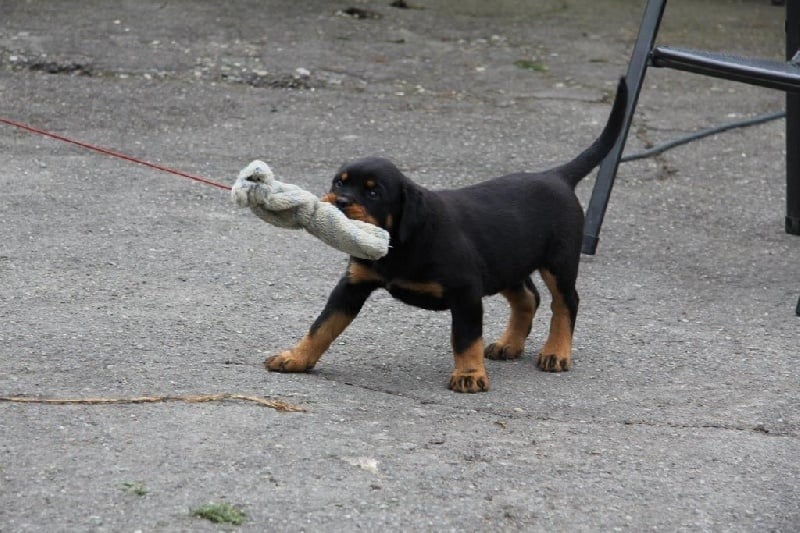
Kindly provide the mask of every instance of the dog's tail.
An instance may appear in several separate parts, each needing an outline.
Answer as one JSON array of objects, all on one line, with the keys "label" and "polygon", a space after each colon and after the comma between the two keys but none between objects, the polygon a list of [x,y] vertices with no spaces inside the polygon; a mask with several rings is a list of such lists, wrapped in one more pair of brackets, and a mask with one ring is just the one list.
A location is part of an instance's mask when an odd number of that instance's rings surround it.
[{"label": "dog's tail", "polygon": [[624,123],[628,97],[628,90],[625,76],[619,81],[614,102],[607,124],[598,138],[585,150],[574,159],[556,169],[565,181],[575,188],[579,181],[587,175],[601,162],[614,146],[621,131]]}]

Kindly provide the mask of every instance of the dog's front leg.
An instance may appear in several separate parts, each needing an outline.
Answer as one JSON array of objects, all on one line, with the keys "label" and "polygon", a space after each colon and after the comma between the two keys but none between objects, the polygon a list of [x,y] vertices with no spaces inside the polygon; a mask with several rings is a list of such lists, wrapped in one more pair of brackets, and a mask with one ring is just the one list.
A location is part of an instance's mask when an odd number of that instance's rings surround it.
[{"label": "dog's front leg", "polygon": [[267,359],[264,363],[268,370],[280,372],[303,372],[312,369],[319,359],[331,344],[354,319],[371,293],[379,285],[372,283],[357,283],[351,282],[348,276],[344,276],[338,283],[330,295],[323,311],[312,325],[308,333],[292,348]]},{"label": "dog's front leg", "polygon": [[485,369],[484,360],[484,349],[482,335],[482,324],[483,316],[482,303],[480,297],[465,296],[457,298],[451,303],[452,325],[452,342],[455,364],[455,368],[449,380],[449,388],[456,392],[464,392],[473,393],[489,390],[489,379]]}]

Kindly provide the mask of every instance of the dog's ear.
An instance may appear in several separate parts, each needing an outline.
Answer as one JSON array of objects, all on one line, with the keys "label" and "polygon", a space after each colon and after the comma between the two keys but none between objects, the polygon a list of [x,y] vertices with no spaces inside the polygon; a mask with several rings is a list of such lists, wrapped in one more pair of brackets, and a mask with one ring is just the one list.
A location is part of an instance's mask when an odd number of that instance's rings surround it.
[{"label": "dog's ear", "polygon": [[421,190],[411,182],[403,183],[401,197],[402,207],[400,213],[400,220],[397,229],[396,236],[400,244],[406,242],[416,231],[422,223],[424,212],[424,197]]}]

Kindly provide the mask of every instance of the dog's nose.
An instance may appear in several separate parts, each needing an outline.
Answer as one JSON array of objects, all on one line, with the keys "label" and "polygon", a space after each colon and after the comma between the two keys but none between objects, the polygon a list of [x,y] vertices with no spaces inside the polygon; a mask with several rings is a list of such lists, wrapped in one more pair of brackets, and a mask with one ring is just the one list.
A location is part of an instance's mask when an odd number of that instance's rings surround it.
[{"label": "dog's nose", "polygon": [[353,201],[349,197],[340,195],[336,197],[335,204],[337,208],[342,209],[343,209],[353,204]]}]

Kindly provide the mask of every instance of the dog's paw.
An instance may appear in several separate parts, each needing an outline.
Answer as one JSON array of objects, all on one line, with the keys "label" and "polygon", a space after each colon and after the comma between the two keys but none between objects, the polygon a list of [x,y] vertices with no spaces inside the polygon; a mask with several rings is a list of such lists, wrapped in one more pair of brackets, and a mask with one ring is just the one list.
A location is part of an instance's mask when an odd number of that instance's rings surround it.
[{"label": "dog's paw", "polygon": [[539,353],[537,360],[537,365],[541,370],[549,372],[556,372],[569,371],[571,364],[570,357],[564,357],[553,354],[549,354]]},{"label": "dog's paw", "polygon": [[489,378],[485,371],[465,371],[455,370],[451,376],[449,382],[449,388],[455,392],[466,393],[471,393],[484,392],[489,390]]},{"label": "dog's paw", "polygon": [[290,350],[286,350],[279,354],[268,358],[264,361],[264,365],[269,371],[280,372],[304,372],[313,368],[314,364],[309,364],[308,359],[297,354]]},{"label": "dog's paw", "polygon": [[484,356],[489,359],[496,360],[510,360],[519,358],[523,354],[524,348],[515,347],[510,344],[504,344],[497,342],[488,345],[484,351]]}]

